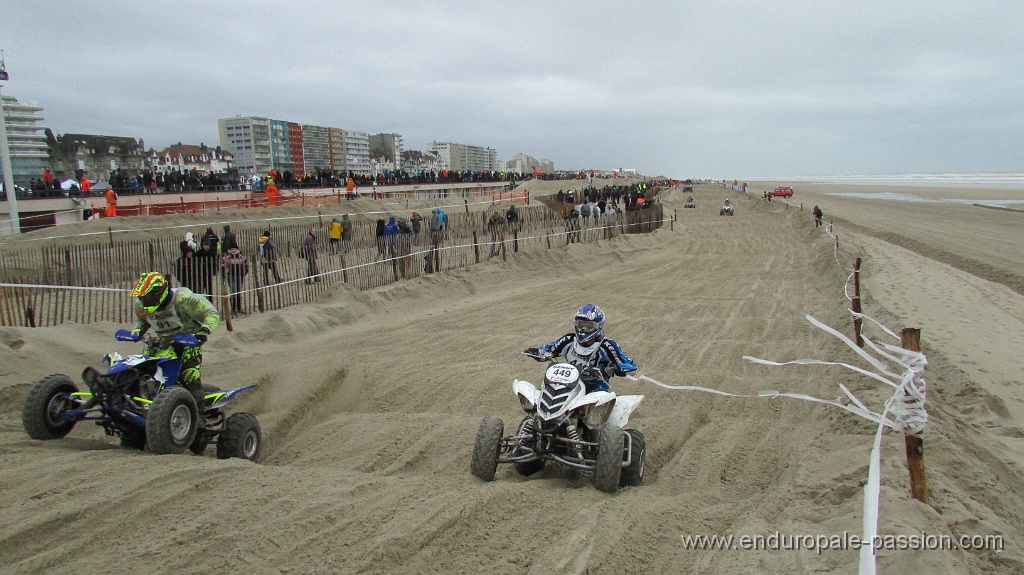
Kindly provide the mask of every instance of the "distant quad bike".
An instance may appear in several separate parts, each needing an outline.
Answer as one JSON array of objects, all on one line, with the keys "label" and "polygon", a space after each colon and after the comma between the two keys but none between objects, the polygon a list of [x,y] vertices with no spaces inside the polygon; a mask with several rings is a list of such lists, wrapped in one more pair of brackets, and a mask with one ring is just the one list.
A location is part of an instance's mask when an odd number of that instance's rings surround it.
[{"label": "distant quad bike", "polygon": [[542,389],[537,389],[532,383],[516,379],[513,383],[513,389],[527,415],[519,424],[514,435],[503,437],[504,427],[502,420],[496,417],[486,417],[481,422],[474,445],[471,472],[484,481],[493,481],[498,463],[512,463],[519,474],[528,476],[538,472],[551,462],[592,476],[594,486],[601,491],[615,493],[620,487],[640,485],[643,481],[645,464],[645,439],[636,429],[624,429],[630,415],[643,399],[642,395],[617,396],[613,391],[586,393],[579,368],[569,363],[552,363],[546,369]]},{"label": "distant quad bike", "polygon": [[[157,454],[179,454],[189,450],[201,456],[209,444],[215,444],[217,457],[221,459],[236,457],[258,462],[263,448],[260,424],[252,414],[239,412],[226,417],[222,409],[239,394],[257,386],[253,385],[226,391],[203,384],[205,425],[199,428],[195,398],[186,388],[175,385],[182,362],[178,354],[157,353],[167,347],[159,338],[146,336],[147,353],[122,358],[117,352],[103,356],[109,368],[104,374],[92,367],[85,368],[81,377],[89,392],[80,391],[68,376],[62,374],[50,375],[34,385],[25,398],[22,410],[23,427],[31,438],[41,440],[59,439],[66,436],[79,421],[95,421],[110,436],[118,436],[123,448],[144,449]],[[194,335],[174,336],[172,344],[180,349],[200,345]],[[136,341],[129,331],[117,330],[115,338],[120,341]]]},{"label": "distant quad bike", "polygon": [[685,203],[683,207],[686,208],[695,208],[696,206],[694,201],[692,197],[689,197]]},{"label": "distant quad bike", "polygon": [[720,215],[725,215],[734,216],[734,209],[732,204],[724,204],[720,210]]}]

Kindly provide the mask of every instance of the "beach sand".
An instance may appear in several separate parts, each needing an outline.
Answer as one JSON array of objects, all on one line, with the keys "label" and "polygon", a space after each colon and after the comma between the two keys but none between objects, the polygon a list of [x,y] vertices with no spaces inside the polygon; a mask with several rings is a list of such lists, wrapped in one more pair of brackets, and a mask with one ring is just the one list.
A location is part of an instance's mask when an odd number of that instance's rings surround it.
[{"label": "beach sand", "polygon": [[[1003,537],[1003,552],[951,550],[880,551],[879,573],[1021,573],[1024,569],[1024,480],[1024,394],[1019,389],[1024,341],[1020,222],[1024,214],[965,205],[922,204],[842,198],[802,185],[790,205],[747,197],[713,185],[698,185],[696,210],[684,209],[681,188],[663,197],[679,221],[654,233],[530,253],[366,292],[337,288],[309,304],[237,320],[234,333],[219,329],[204,349],[204,381],[226,388],[260,383],[238,406],[259,416],[266,442],[263,463],[123,451],[94,425],[81,423],[65,440],[30,441],[21,427],[20,405],[31,383],[52,372],[76,376],[108,351],[135,352],[131,345],[112,341],[113,323],[0,329],[0,573],[591,573],[854,573],[857,551],[686,550],[681,535],[859,536],[874,424],[831,406],[783,398],[738,398],[674,390],[616,377],[614,391],[647,396],[630,421],[648,440],[646,484],[610,495],[596,491],[589,482],[550,468],[526,480],[502,466],[494,482],[483,483],[468,473],[473,442],[481,417],[495,415],[512,430],[523,415],[510,387],[514,377],[539,382],[542,368],[518,352],[571,330],[571,313],[590,300],[608,314],[607,332],[638,362],[640,373],[670,385],[700,385],[742,395],[777,389],[834,400],[844,384],[876,410],[891,393],[878,382],[835,366],[768,367],[741,359],[745,355],[777,360],[812,358],[865,365],[850,349],[803,318],[808,314],[851,335],[845,288],[854,257],[863,258],[864,312],[894,329],[918,327],[927,357],[929,424],[924,436],[931,501],[925,505],[910,497],[902,436],[884,435],[879,533]],[[813,204],[819,204],[840,240],[840,246],[810,219]],[[569,189],[575,182],[531,182],[534,195]],[[717,215],[726,196],[737,204],[734,218]],[[866,327],[869,337],[894,344],[875,327]]]}]

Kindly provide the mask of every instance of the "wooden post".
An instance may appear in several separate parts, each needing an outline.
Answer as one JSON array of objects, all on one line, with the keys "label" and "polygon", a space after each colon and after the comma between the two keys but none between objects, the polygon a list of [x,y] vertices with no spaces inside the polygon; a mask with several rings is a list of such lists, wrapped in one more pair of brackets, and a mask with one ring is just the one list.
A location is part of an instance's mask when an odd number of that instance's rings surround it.
[{"label": "wooden post", "polygon": [[266,272],[265,264],[259,262],[257,257],[255,268],[257,266],[261,269],[253,269],[254,284],[257,289],[256,293],[257,297],[257,304],[258,310],[262,313],[266,311],[264,292],[260,279],[260,271]]},{"label": "wooden post", "polygon": [[112,249],[114,246],[113,238],[112,233],[112,228],[108,226],[108,232],[109,244]]},{"label": "wooden post", "polygon": [[502,259],[503,261],[507,261],[505,238],[504,234],[502,233],[499,238],[499,240],[501,243],[501,249]]},{"label": "wooden post", "polygon": [[677,210],[675,209],[674,208],[672,217],[670,221],[670,231],[674,231],[674,223],[676,219],[677,215]]},{"label": "wooden post", "polygon": [[[912,496],[923,503],[928,503],[928,493],[924,462],[924,454],[923,437],[905,434],[905,444]],[[920,352],[920,328],[904,328],[900,333],[901,347],[910,351]]]},{"label": "wooden post", "polygon": [[222,307],[223,309],[222,313],[226,327],[229,332],[233,332],[233,326],[230,311],[230,296],[225,294],[222,298]]},{"label": "wooden post", "polygon": [[72,263],[70,247],[66,247],[64,255],[65,257],[65,279],[66,285],[77,285],[73,283],[72,268]]},{"label": "wooden post", "polygon": [[[851,301],[851,310],[857,314],[861,314],[861,302],[859,276],[861,264],[861,258],[857,257],[855,261],[853,273],[854,287],[854,295]],[[863,348],[864,343],[861,331],[862,327],[862,318],[855,316],[853,322],[855,333],[855,339],[857,346]]]},{"label": "wooden post", "polygon": [[473,242],[475,257],[475,263],[478,264],[480,263],[480,253],[477,233],[474,229],[473,234]]},{"label": "wooden post", "polygon": [[468,199],[464,199],[465,209],[465,213],[469,214],[468,203]]},{"label": "wooden post", "polygon": [[346,264],[344,253],[344,247],[340,255],[340,260],[342,268],[342,277],[344,283],[348,283],[348,268]]}]

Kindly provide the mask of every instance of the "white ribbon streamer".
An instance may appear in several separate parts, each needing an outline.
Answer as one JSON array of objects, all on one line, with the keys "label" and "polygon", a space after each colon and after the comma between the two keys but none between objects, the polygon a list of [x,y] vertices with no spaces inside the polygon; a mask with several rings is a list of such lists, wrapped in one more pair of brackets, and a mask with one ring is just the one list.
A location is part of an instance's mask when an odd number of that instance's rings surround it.
[{"label": "white ribbon streamer", "polygon": [[[683,385],[679,386],[667,385],[645,375],[637,376],[626,375],[628,379],[635,381],[648,381],[666,389],[703,392],[732,397],[760,397],[764,398],[785,397],[835,406],[876,423],[877,427],[870,455],[868,478],[864,491],[862,532],[864,545],[860,548],[859,575],[876,575],[875,546],[877,535],[880,500],[880,467],[882,434],[885,427],[913,435],[921,435],[928,421],[924,405],[926,384],[922,376],[927,361],[924,354],[888,344],[877,344],[862,334],[863,341],[879,358],[858,346],[847,336],[807,315],[806,319],[817,327],[837,337],[873,367],[876,372],[846,363],[807,359],[778,362],[747,356],[742,357],[752,362],[772,366],[799,365],[834,365],[846,368],[893,387],[893,395],[885,401],[880,413],[873,412],[845,386],[838,384],[849,403],[836,399],[832,400],[819,398],[804,394],[773,391],[763,391],[755,395],[730,393],[704,387]],[[873,322],[890,336],[899,339],[897,335],[874,319],[854,312],[855,317]],[[902,373],[893,373],[886,361],[902,368]]]}]

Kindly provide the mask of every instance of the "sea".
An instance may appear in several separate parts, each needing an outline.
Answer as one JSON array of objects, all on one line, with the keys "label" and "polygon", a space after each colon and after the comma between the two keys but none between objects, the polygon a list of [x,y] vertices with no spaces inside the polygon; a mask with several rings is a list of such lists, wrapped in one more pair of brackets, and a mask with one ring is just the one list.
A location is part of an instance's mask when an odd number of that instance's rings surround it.
[{"label": "sea", "polygon": [[1024,189],[1024,173],[934,173],[912,174],[863,174],[820,176],[802,176],[755,179],[754,181],[795,181],[857,185],[900,186],[944,187],[1010,189]]},{"label": "sea", "polygon": [[1006,207],[1019,209],[1024,206],[1024,200],[1017,198],[1001,199],[997,198],[975,199],[970,198],[942,199],[928,198],[898,190],[903,187],[931,187],[977,189],[1024,190],[1024,173],[1006,172],[1004,173],[929,173],[907,174],[860,174],[817,176],[802,176],[759,178],[751,178],[750,181],[774,181],[819,183],[830,184],[865,185],[894,188],[890,191],[866,192],[835,192],[829,195],[910,202],[946,202],[976,204],[997,207]]}]

